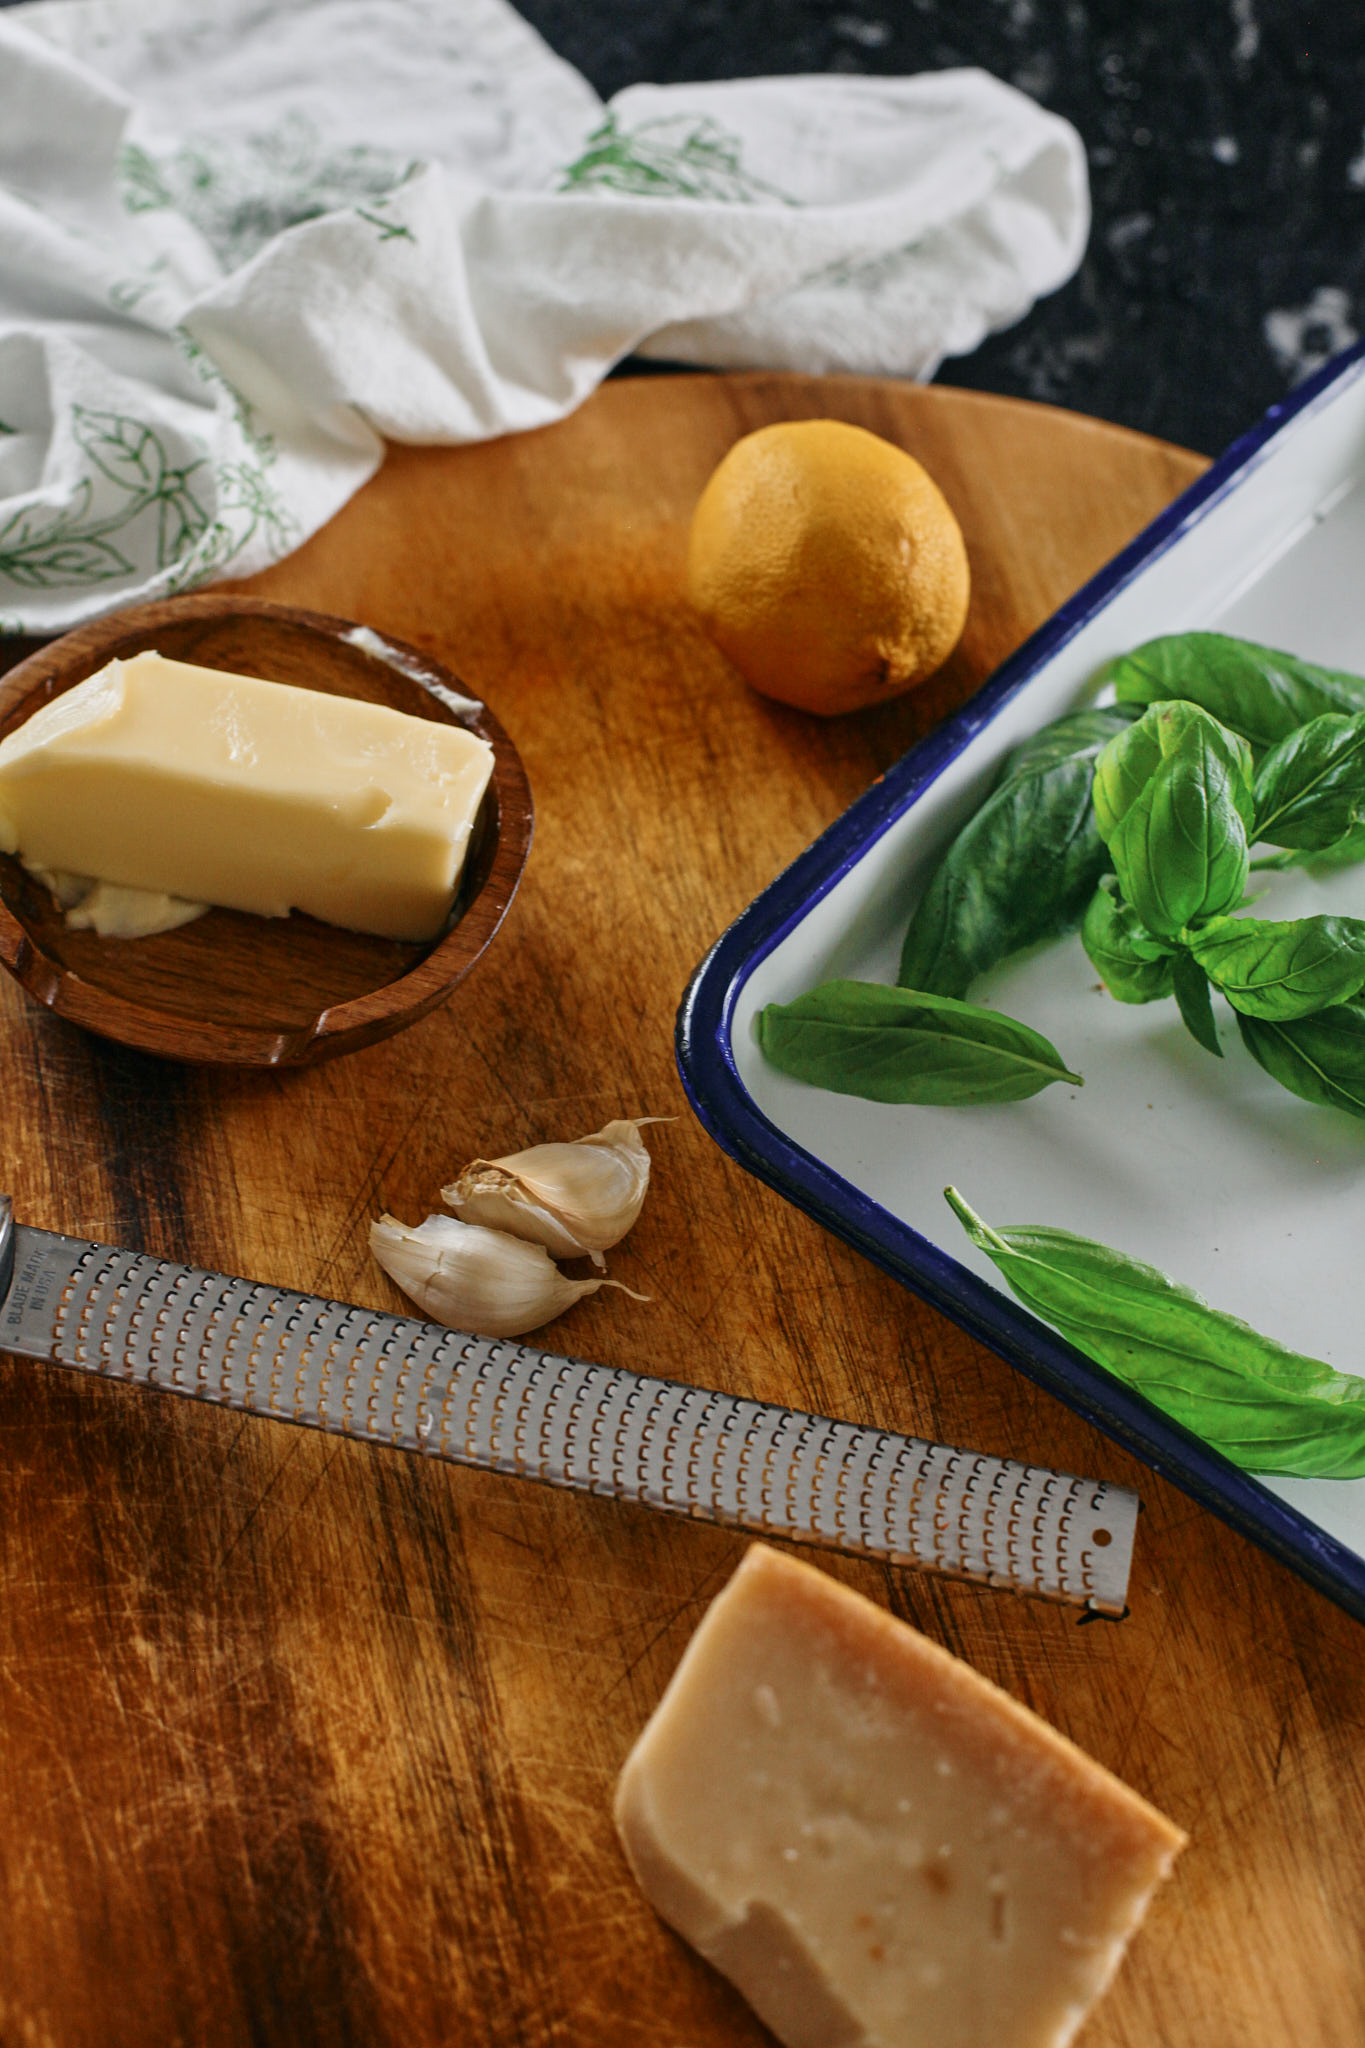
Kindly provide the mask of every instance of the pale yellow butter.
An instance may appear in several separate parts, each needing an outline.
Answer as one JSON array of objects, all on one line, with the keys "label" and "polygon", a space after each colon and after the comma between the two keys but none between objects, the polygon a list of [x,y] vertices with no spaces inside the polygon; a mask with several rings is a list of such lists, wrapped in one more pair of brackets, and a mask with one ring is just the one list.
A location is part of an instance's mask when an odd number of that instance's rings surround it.
[{"label": "pale yellow butter", "polygon": [[655,1909],[736,1984],[786,2048],[1064,2048],[1107,1984],[1156,1887],[1185,1841],[1179,1829],[1047,1725],[955,1658],[826,1574],[757,1544],[705,1616],[620,1778],[615,1817],[633,1870]]},{"label": "pale yellow butter", "polygon": [[151,936],[179,928],[207,913],[211,905],[184,901],[164,892],[128,887],[87,877],[55,872],[41,867],[30,867],[30,872],[48,888],[64,911],[66,923],[73,930],[91,930],[101,937],[132,938]]},{"label": "pale yellow butter", "polygon": [[279,918],[296,909],[337,925],[396,939],[420,941],[436,935],[448,917],[494,757],[487,743],[466,730],[346,698],[165,659],[150,651],[110,665],[41,709],[0,744],[0,847],[32,868],[93,878],[100,882]]}]

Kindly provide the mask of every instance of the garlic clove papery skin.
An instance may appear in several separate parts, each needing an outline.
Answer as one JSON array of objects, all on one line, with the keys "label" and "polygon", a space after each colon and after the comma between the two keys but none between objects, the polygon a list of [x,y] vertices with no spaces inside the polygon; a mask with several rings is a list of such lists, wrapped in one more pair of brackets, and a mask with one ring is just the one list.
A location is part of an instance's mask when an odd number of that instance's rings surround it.
[{"label": "garlic clove papery skin", "polygon": [[[534,1201],[515,1177],[489,1162],[475,1162],[463,1171],[458,1181],[442,1191],[442,1198],[461,1219],[473,1225],[490,1227],[514,1236],[556,1258],[577,1258],[590,1251],[552,1210]],[[596,1266],[605,1267],[600,1247],[590,1253]]]},{"label": "garlic clove papery skin", "polygon": [[545,1143],[499,1159],[472,1161],[442,1193],[442,1199],[462,1220],[507,1231],[561,1258],[589,1255],[598,1266],[604,1265],[601,1254],[622,1239],[639,1215],[649,1184],[651,1157],[639,1133],[642,1125],[669,1118],[615,1119],[598,1132],[574,1141]]},{"label": "garlic clove papery skin", "polygon": [[619,1282],[598,1278],[576,1281],[561,1273],[543,1248],[493,1229],[438,1215],[428,1216],[421,1226],[407,1226],[387,1213],[371,1224],[370,1247],[380,1266],[432,1321],[489,1337],[513,1337],[540,1327],[605,1285],[633,1294]]}]

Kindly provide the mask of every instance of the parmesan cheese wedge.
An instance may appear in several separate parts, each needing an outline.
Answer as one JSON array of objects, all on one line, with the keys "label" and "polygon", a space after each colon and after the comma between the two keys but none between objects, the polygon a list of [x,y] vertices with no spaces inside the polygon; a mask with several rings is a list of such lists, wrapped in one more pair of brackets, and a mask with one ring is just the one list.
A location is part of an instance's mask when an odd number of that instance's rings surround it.
[{"label": "parmesan cheese wedge", "polygon": [[701,1622],[662,1700],[621,1772],[614,1813],[630,1865],[655,1910],[735,1984],[786,2048],[1064,2048],[1110,1980],[1152,1894],[1186,1841],[1180,1830],[1049,1726],[950,1654],[821,1571],[756,1544]]},{"label": "parmesan cheese wedge", "polygon": [[394,939],[420,941],[437,936],[450,912],[479,805],[492,774],[492,750],[484,740],[459,727],[345,697],[171,660],[146,651],[108,666],[40,709],[0,743],[0,851],[15,854],[30,868],[173,898],[186,906],[212,904],[273,917],[300,910],[331,923]]}]

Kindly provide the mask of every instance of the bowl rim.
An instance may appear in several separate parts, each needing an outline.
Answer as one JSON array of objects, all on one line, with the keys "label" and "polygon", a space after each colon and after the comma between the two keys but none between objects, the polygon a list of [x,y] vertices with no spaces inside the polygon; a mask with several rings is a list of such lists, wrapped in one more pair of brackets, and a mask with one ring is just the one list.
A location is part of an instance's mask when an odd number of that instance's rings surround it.
[{"label": "bowl rim", "polygon": [[[493,807],[495,842],[488,873],[451,928],[407,971],[377,989],[321,1009],[309,1024],[296,1028],[221,1023],[167,1011],[98,987],[43,950],[19,916],[0,898],[0,963],[34,1000],[74,1024],[133,1049],[194,1064],[276,1068],[311,1064],[377,1042],[427,1015],[451,993],[490,944],[515,896],[534,835],[534,810],[528,779],[517,749],[496,716],[442,662],[416,646],[354,620],[246,595],[209,592],[128,607],[77,627],[45,644],[0,677],[0,721],[29,700],[33,710],[86,678],[134,640],[151,637],[174,623],[256,617],[319,634],[400,673],[431,694],[435,723],[451,722],[487,741],[493,749],[493,769],[485,804]],[[438,694],[442,689],[465,699],[470,709],[458,712]],[[357,630],[372,634],[376,646],[356,645]]]}]

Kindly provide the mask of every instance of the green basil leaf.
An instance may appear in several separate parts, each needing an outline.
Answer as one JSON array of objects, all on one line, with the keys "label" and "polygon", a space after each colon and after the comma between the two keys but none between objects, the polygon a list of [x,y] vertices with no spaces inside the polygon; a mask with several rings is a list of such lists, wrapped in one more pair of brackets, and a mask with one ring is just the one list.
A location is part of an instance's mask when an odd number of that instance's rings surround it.
[{"label": "green basil leaf", "polygon": [[1172,995],[1172,973],[1174,949],[1147,932],[1131,907],[1116,895],[1115,877],[1104,877],[1086,913],[1081,934],[1084,949],[1111,995],[1121,1002],[1140,1005]]},{"label": "green basil leaf", "polygon": [[1187,936],[1191,954],[1211,981],[1242,1014],[1269,1021],[1293,1021],[1347,1001],[1365,986],[1365,921],[1343,916],[1320,915],[1283,922],[1228,916],[1214,918]]},{"label": "green basil leaf", "polygon": [[1213,1012],[1208,977],[1189,951],[1181,951],[1175,958],[1172,968],[1173,989],[1183,1022],[1197,1042],[1216,1057],[1223,1057]]},{"label": "green basil leaf", "polygon": [[1102,749],[1115,735],[1137,720],[1140,714],[1135,707],[1104,706],[1087,708],[1067,714],[1028,737],[1006,755],[994,786],[997,791],[1020,775],[1035,773],[1071,760],[1079,753]]},{"label": "green basil leaf", "polygon": [[1354,826],[1338,840],[1322,848],[1286,851],[1253,859],[1251,864],[1252,872],[1271,870],[1301,869],[1316,877],[1333,873],[1358,863],[1365,858],[1365,822]]},{"label": "green basil leaf", "polygon": [[1237,1021],[1244,1045],[1264,1070],[1285,1088],[1313,1105],[1339,1109],[1365,1120],[1365,1006],[1352,1002],[1328,1008],[1294,1022],[1270,1022],[1239,1014]]},{"label": "green basil leaf", "polygon": [[1007,758],[995,789],[954,840],[940,862],[909,924],[897,979],[907,987],[961,998],[974,980],[1016,950],[1076,930],[1109,859],[1097,829],[1091,804],[1092,767],[1104,744],[1137,716],[1132,710],[1113,707],[1070,714],[1028,740]]},{"label": "green basil leaf", "polygon": [[1231,910],[1242,899],[1249,873],[1249,849],[1241,806],[1251,798],[1238,767],[1230,761],[1217,725],[1210,721],[1183,726],[1171,752],[1164,755],[1108,837],[1109,850],[1121,891],[1146,927],[1158,937],[1178,937],[1185,928],[1205,918]]},{"label": "green basil leaf", "polygon": [[1108,664],[1097,681],[1113,683],[1120,703],[1147,705],[1163,699],[1182,698],[1201,706],[1259,750],[1273,745],[1298,727],[1326,712],[1365,713],[1365,679],[1348,673],[1322,668],[1286,653],[1218,633],[1194,632],[1157,638]]},{"label": "green basil leaf", "polygon": [[1019,1300],[1092,1359],[1247,1471],[1348,1479],[1365,1475],[1365,1380],[1285,1348],[1151,1267],[1091,1240],[1055,1228],[988,1227],[952,1187],[945,1195],[973,1242],[994,1262]]},{"label": "green basil leaf", "polygon": [[769,1004],[758,1015],[758,1040],[765,1058],[781,1071],[819,1087],[880,1102],[946,1106],[1019,1101],[1032,1096],[1057,1080],[1082,1085],[1049,1041],[1027,1026],[1000,1013],[935,994],[886,985],[836,979],[784,1005]]},{"label": "green basil leaf", "polygon": [[1365,715],[1352,717],[1327,712],[1288,735],[1265,756],[1255,781],[1255,823],[1251,837],[1281,847],[1319,851],[1333,847],[1352,829],[1365,809]]},{"label": "green basil leaf", "polygon": [[1096,764],[1093,797],[1097,821],[1101,834],[1108,842],[1165,760],[1180,751],[1191,752],[1195,743],[1188,737],[1196,732],[1211,755],[1223,761],[1235,805],[1249,834],[1255,817],[1253,793],[1254,761],[1246,742],[1196,705],[1179,701],[1161,701],[1150,705],[1137,722],[1114,736],[1104,748]]},{"label": "green basil leaf", "polygon": [[1331,873],[1365,860],[1365,822],[1351,828],[1340,840],[1324,848],[1299,854],[1293,864],[1304,867],[1310,874]]}]

